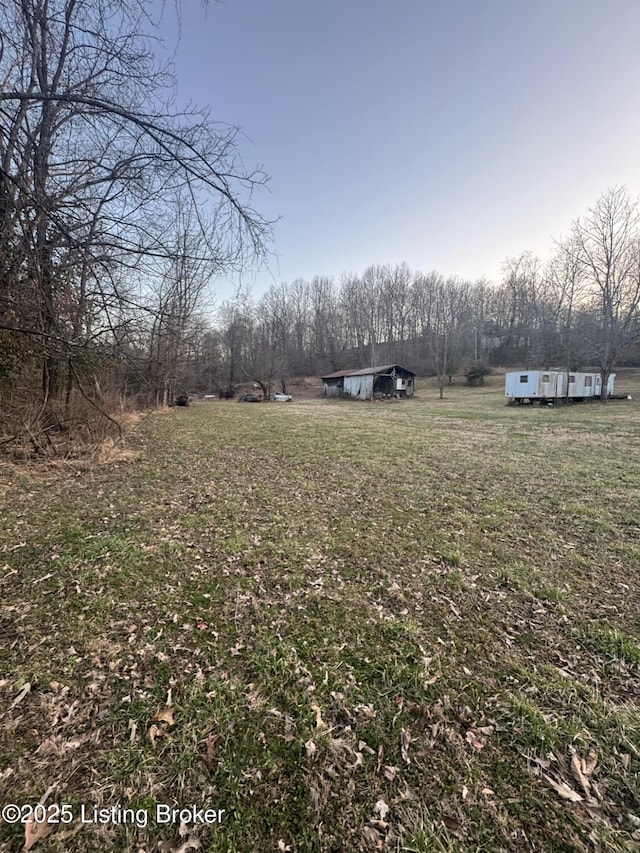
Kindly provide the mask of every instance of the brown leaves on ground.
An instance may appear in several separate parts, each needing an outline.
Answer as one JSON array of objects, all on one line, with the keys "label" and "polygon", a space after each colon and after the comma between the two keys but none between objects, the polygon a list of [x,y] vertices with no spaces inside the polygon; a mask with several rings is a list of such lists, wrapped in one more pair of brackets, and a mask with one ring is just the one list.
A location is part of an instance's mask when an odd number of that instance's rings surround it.
[{"label": "brown leaves on ground", "polygon": [[[25,822],[25,841],[22,849],[26,852],[30,850],[41,840],[53,832],[57,827],[57,823],[50,822],[46,819],[43,821],[32,820]],[[47,810],[47,819],[49,816],[53,817],[53,810],[59,808],[56,806],[50,806]]]},{"label": "brown leaves on ground", "polygon": [[216,744],[219,738],[219,734],[211,731],[200,745],[200,750],[199,754],[201,759],[207,768],[209,772],[214,772],[217,765],[216,748]]},{"label": "brown leaves on ground", "polygon": [[[542,774],[544,779],[558,794],[561,798],[570,802],[581,802],[585,801],[590,805],[597,805],[602,799],[602,795],[597,785],[591,777],[595,771],[598,761],[598,755],[594,748],[590,749],[585,758],[573,748],[569,748],[571,756],[568,768],[561,763],[557,762],[556,779],[546,773]],[[580,787],[582,793],[576,790],[575,782]],[[545,762],[549,767],[552,762]]]},{"label": "brown leaves on ground", "polygon": [[468,729],[465,736],[465,740],[470,744],[473,749],[478,751],[483,749],[486,745],[488,741],[488,737],[495,731],[494,726],[488,726],[472,727]]},{"label": "brown leaves on ground", "polygon": [[170,728],[175,726],[175,722],[174,715],[175,709],[166,705],[164,708],[157,712],[152,719],[152,722],[157,722],[164,723]]},{"label": "brown leaves on ground", "polygon": [[575,780],[579,783],[587,797],[590,797],[592,793],[592,786],[595,793],[599,797],[599,793],[590,779],[597,765],[598,759],[597,753],[594,749],[590,749],[586,757],[580,757],[576,750],[571,749],[571,771]]},{"label": "brown leaves on ground", "polygon": [[411,759],[408,752],[408,748],[411,742],[411,736],[409,732],[402,728],[401,735],[401,754],[402,758],[407,764],[411,764]]},{"label": "brown leaves on ground", "polygon": [[324,720],[323,720],[320,707],[315,703],[311,703],[311,710],[315,712],[316,716],[316,722],[315,724],[317,729],[326,729],[327,726]]},{"label": "brown leaves on ground", "polygon": [[9,708],[9,710],[13,710],[18,704],[20,704],[29,692],[31,691],[32,687],[31,683],[27,682],[21,689],[14,699]]},{"label": "brown leaves on ground", "polygon": [[152,724],[148,730],[148,736],[152,744],[155,745],[155,740],[166,737],[170,728],[176,726],[174,715],[175,709],[167,704],[165,707],[156,712],[152,719]]},{"label": "brown leaves on ground", "polygon": [[544,778],[562,798],[571,802],[579,802],[583,800],[583,797],[579,794],[569,785],[563,781],[558,782],[546,774],[543,774]]},{"label": "brown leaves on ground", "polygon": [[24,853],[30,850],[41,840],[46,837],[59,827],[57,820],[59,813],[59,807],[55,804],[46,807],[45,804],[49,796],[57,787],[57,783],[53,783],[47,790],[41,798],[37,806],[34,807],[32,818],[24,822],[25,840],[23,848]]}]

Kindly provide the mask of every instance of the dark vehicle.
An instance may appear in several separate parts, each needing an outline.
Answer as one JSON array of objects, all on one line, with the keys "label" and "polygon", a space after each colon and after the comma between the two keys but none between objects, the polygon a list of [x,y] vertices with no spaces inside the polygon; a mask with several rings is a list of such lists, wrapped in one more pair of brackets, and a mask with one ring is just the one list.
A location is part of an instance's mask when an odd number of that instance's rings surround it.
[{"label": "dark vehicle", "polygon": [[189,406],[190,398],[188,394],[179,394],[175,399],[175,406]]},{"label": "dark vehicle", "polygon": [[243,402],[258,403],[262,402],[262,397],[254,394],[245,394],[239,398],[239,402]]}]

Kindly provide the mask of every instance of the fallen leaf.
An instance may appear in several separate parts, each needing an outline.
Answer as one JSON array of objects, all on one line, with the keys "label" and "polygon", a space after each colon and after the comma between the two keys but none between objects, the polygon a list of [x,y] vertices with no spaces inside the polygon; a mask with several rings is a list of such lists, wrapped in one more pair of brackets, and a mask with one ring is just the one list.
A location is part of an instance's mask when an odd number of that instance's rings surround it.
[{"label": "fallen leaf", "polygon": [[312,702],[311,708],[316,714],[316,728],[327,728],[326,724],[322,718],[321,713],[320,707],[316,704]]},{"label": "fallen leaf", "polygon": [[379,816],[383,822],[390,810],[389,806],[387,804],[383,799],[379,799],[374,806],[373,813]]},{"label": "fallen leaf", "polygon": [[168,706],[166,706],[158,712],[152,717],[152,722],[166,723],[167,726],[171,727],[175,726],[174,713],[175,709]]},{"label": "fallen leaf", "polygon": [[384,842],[378,833],[378,832],[373,826],[367,825],[362,830],[363,839],[359,849],[364,850],[369,850],[382,851],[384,848]]},{"label": "fallen leaf", "polygon": [[166,736],[167,732],[166,728],[163,725],[159,726],[152,724],[148,731],[148,736],[153,746],[155,744],[155,740]]},{"label": "fallen leaf", "polygon": [[136,721],[132,719],[129,720],[130,739],[130,743],[134,743],[136,739],[137,735],[137,729],[138,725]]},{"label": "fallen leaf", "polygon": [[544,769],[547,769],[552,765],[550,760],[540,758],[536,756],[531,756],[523,753],[523,755],[528,761],[532,761],[537,764]]},{"label": "fallen leaf", "polygon": [[410,733],[403,729],[401,731],[401,755],[403,759],[406,763],[411,763],[411,759],[408,753],[408,747],[411,742],[411,737]]},{"label": "fallen leaf", "polygon": [[594,749],[590,749],[587,755],[586,759],[581,759],[581,768],[584,775],[588,778],[593,774],[598,761],[598,754]]},{"label": "fallen leaf", "polygon": [[470,744],[472,748],[479,751],[485,747],[487,742],[486,737],[482,736],[484,735],[477,734],[475,730],[469,729],[466,734],[465,739]]},{"label": "fallen leaf", "polygon": [[375,750],[368,746],[368,745],[365,741],[359,740],[358,745],[358,750],[365,752],[370,755],[376,755]]},{"label": "fallen leaf", "polygon": [[218,734],[211,732],[203,743],[204,748],[200,753],[200,757],[207,768],[212,773],[217,765],[217,761],[215,757],[215,744],[219,738]]},{"label": "fallen leaf", "polygon": [[52,736],[43,741],[36,750],[36,754],[42,756],[59,756],[61,752],[60,736]]},{"label": "fallen leaf", "polygon": [[572,775],[582,788],[586,796],[589,797],[591,792],[590,789],[590,784],[588,779],[583,772],[581,759],[577,752],[572,749],[571,752],[571,760],[570,764]]},{"label": "fallen leaf", "polygon": [[452,817],[447,815],[443,815],[442,821],[447,829],[453,834],[459,838],[463,837],[462,836],[462,824],[456,819]]},{"label": "fallen leaf", "polygon": [[308,757],[312,759],[317,750],[315,743],[313,739],[309,739],[305,744],[305,749]]},{"label": "fallen leaf", "polygon": [[266,701],[260,692],[253,684],[249,684],[249,688],[246,695],[247,703],[250,710],[258,710],[265,705]]},{"label": "fallen leaf", "polygon": [[394,780],[399,769],[395,766],[385,765],[383,769],[383,774],[384,778],[390,781]]},{"label": "fallen leaf", "polygon": [[178,847],[170,847],[171,853],[186,853],[190,850],[198,850],[202,849],[201,843],[199,839],[193,836],[192,836],[180,844]]},{"label": "fallen leaf", "polygon": [[320,806],[320,795],[317,789],[313,787],[310,787],[310,794],[313,807],[317,814],[320,814],[321,807]]},{"label": "fallen leaf", "polygon": [[[25,829],[25,840],[23,848],[23,852],[29,851],[36,843],[52,833],[57,826],[57,824],[46,819],[43,821],[35,821],[37,820],[26,821],[24,825]],[[47,809],[47,819],[50,815],[55,816],[53,811],[59,808],[54,804]]]},{"label": "fallen leaf", "polygon": [[31,683],[27,682],[21,689],[9,707],[9,710],[11,710],[15,707],[21,702],[22,702],[26,695],[31,691],[32,687]]},{"label": "fallen leaf", "polygon": [[583,801],[583,797],[579,794],[566,783],[564,782],[558,783],[546,774],[543,774],[544,779],[551,785],[562,798],[572,802],[579,802]]}]

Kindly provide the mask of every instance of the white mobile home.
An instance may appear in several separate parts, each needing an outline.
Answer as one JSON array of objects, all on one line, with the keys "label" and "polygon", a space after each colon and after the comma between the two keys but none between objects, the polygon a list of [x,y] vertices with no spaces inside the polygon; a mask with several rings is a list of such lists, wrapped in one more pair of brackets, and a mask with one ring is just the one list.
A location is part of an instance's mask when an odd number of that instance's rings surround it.
[{"label": "white mobile home", "polygon": [[[505,396],[515,403],[540,402],[541,404],[568,401],[582,401],[586,399],[596,399],[601,397],[601,377],[599,373],[570,372],[555,370],[542,371],[538,370],[524,370],[507,373],[505,377]],[[607,390],[608,397],[613,394],[615,374],[610,374]]]}]

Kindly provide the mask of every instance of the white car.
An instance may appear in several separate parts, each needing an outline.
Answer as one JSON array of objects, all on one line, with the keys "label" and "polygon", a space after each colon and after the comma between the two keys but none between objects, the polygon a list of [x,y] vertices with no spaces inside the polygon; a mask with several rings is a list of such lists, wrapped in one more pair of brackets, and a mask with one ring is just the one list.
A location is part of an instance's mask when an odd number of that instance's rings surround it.
[{"label": "white car", "polygon": [[283,402],[287,402],[292,400],[292,395],[288,394],[276,393],[273,397],[274,401]]}]

